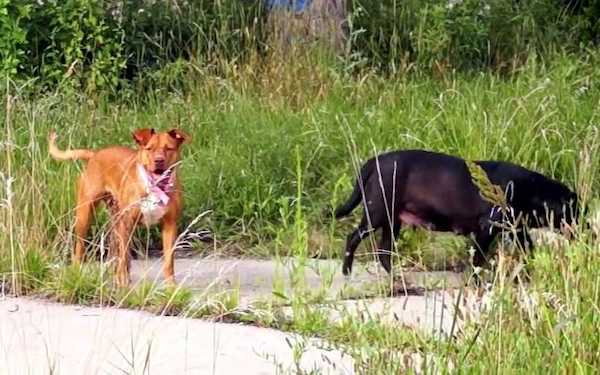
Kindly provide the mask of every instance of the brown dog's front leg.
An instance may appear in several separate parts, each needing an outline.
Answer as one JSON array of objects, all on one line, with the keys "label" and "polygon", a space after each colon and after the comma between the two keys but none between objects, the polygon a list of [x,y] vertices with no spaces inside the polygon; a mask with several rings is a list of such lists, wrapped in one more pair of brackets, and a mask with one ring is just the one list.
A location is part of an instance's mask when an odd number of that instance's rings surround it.
[{"label": "brown dog's front leg", "polygon": [[171,217],[165,217],[162,224],[162,232],[163,254],[164,257],[163,262],[163,272],[165,280],[170,283],[175,283],[174,274],[174,257],[175,243],[177,236],[177,224],[175,219]]},{"label": "brown dog's front leg", "polygon": [[117,245],[117,253],[118,257],[116,267],[116,284],[119,286],[127,286],[130,281],[129,269],[130,267],[130,257],[129,246],[132,235],[132,230],[134,226],[134,219],[128,215],[121,213],[122,216],[116,221],[114,231],[115,241]]}]

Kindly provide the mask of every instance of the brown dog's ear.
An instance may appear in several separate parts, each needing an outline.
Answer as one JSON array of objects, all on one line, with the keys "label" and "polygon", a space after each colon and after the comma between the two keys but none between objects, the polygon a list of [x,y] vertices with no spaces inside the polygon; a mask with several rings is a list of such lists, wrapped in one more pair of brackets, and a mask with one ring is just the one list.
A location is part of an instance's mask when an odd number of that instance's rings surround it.
[{"label": "brown dog's ear", "polygon": [[132,135],[135,140],[140,146],[144,146],[148,143],[151,138],[155,133],[155,129],[142,128],[144,129],[138,129],[134,131]]},{"label": "brown dog's ear", "polygon": [[178,129],[173,129],[169,131],[168,130],[168,134],[180,144],[189,142],[191,138],[190,136]]}]

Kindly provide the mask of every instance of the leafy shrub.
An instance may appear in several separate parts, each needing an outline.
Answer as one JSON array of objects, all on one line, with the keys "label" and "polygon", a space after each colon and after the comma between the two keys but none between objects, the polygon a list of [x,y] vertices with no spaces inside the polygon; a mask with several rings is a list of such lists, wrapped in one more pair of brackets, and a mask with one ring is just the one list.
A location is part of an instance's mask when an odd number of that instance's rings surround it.
[{"label": "leafy shrub", "polygon": [[29,17],[30,5],[16,4],[8,0],[0,0],[0,73],[2,77],[7,76],[13,76],[17,73],[17,69],[23,64],[25,55],[25,47],[27,40],[27,34],[26,30],[23,26],[25,20]]},{"label": "leafy shrub", "polygon": [[543,52],[564,47],[574,50],[593,42],[597,42],[598,32],[597,20],[600,13],[597,5],[583,6],[576,12],[566,4],[553,0],[530,0],[516,1],[494,0],[444,0],[410,1],[388,0],[381,1],[365,0],[349,1],[352,18],[354,51],[371,60],[379,67],[392,68],[414,62],[423,67],[435,67],[444,66],[466,70],[490,67],[501,68],[523,61],[530,51]]},{"label": "leafy shrub", "polygon": [[8,0],[0,0],[0,7],[0,72],[13,79],[38,78],[42,86],[50,88],[63,85],[93,92],[100,90],[113,90],[142,73],[153,71],[181,59],[213,63],[218,59],[237,60],[248,51],[258,50],[262,12],[261,3],[256,1],[218,1],[196,0],[185,2],[142,0],[118,1],[90,0],[55,0],[12,2]]},{"label": "leafy shrub", "polygon": [[219,1],[193,0],[188,2],[150,1],[129,1],[119,10],[120,24],[125,33],[124,47],[128,56],[127,78],[144,69],[159,67],[182,58],[199,60],[213,63],[218,59],[237,59],[247,51],[257,49],[260,43],[261,27],[264,11],[260,1]]},{"label": "leafy shrub", "polygon": [[[189,73],[201,70],[221,76],[245,60],[255,64],[253,72],[265,66],[263,58],[268,46],[267,8],[262,0],[194,0],[184,1],[128,0],[0,0],[0,74],[14,80],[36,78],[38,87],[49,89],[61,86],[92,92],[116,90],[134,83],[140,91],[146,92],[168,79],[168,89],[178,89],[181,82],[189,82]],[[504,69],[521,65],[531,51],[544,53],[560,48],[576,50],[598,41],[599,33],[600,3],[591,1],[527,0],[516,1],[492,0],[349,0],[350,56],[360,62],[349,61],[350,66],[385,68],[393,71],[414,66],[428,68],[472,70],[490,67]]]}]

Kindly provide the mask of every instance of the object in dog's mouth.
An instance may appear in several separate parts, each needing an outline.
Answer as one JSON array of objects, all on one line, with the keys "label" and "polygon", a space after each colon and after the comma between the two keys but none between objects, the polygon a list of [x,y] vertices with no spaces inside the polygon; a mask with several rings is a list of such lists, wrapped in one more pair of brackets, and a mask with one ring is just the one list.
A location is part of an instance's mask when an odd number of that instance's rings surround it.
[{"label": "object in dog's mouth", "polygon": [[147,195],[138,203],[143,216],[143,222],[147,225],[151,225],[157,223],[164,215],[169,199],[169,193],[172,192],[174,184],[174,175],[171,169],[167,169],[161,174],[149,173],[140,163],[138,166],[138,172],[140,179],[145,187]]}]

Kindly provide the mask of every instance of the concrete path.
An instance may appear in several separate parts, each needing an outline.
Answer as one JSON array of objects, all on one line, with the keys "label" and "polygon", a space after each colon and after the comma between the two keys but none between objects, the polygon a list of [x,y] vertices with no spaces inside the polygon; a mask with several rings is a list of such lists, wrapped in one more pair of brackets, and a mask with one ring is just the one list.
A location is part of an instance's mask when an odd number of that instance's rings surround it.
[{"label": "concrete path", "polygon": [[[375,264],[357,264],[350,279],[342,275],[339,262],[334,260],[307,260],[305,265],[298,271],[298,262],[288,258],[277,261],[272,260],[206,258],[182,258],[176,260],[176,280],[198,292],[208,294],[212,292],[235,289],[239,291],[241,307],[248,307],[258,300],[269,300],[279,303],[285,304],[286,300],[278,297],[284,295],[291,299],[294,293],[293,283],[297,275],[303,275],[305,287],[300,290],[309,290],[314,293],[322,292],[326,300],[336,300],[335,306],[327,306],[315,305],[314,308],[327,312],[332,320],[337,320],[344,314],[349,313],[356,317],[376,318],[391,324],[405,325],[423,330],[429,333],[452,333],[455,318],[456,290],[451,289],[461,287],[464,283],[464,275],[452,272],[407,272],[403,274],[405,284],[412,292],[421,289],[419,295],[408,295],[401,291],[391,298],[380,298],[385,292],[378,292],[378,287],[390,282],[388,275]],[[138,260],[133,263],[132,271],[134,283],[144,279],[161,281],[161,259],[152,258],[148,260]],[[289,315],[293,314],[292,308],[283,308],[283,312]],[[431,291],[422,291],[423,287],[431,288],[436,289]],[[402,289],[399,281],[394,288]],[[278,296],[274,295],[274,289]]]},{"label": "concrete path", "polygon": [[[100,374],[167,374],[171,375],[188,374],[262,374],[295,373],[295,362],[291,345],[300,337],[268,329],[232,324],[213,323],[199,320],[156,316],[142,312],[120,309],[83,307],[57,304],[20,298],[0,299],[0,375],[45,374],[63,375]],[[323,374],[353,374],[351,359],[336,351],[320,350],[316,340],[309,340],[306,351],[300,360],[301,368],[308,371],[314,369]]]},{"label": "concrete path", "polygon": [[[347,297],[350,290],[358,297],[362,293],[373,295],[379,285],[390,284],[389,275],[374,263],[360,264],[355,265],[352,275],[348,279],[341,274],[341,263],[336,260],[307,259],[303,265],[293,258],[283,258],[279,260],[242,259],[224,258],[194,258],[178,258],[175,263],[176,281],[198,292],[230,290],[235,288],[240,290],[240,301],[242,305],[248,305],[255,301],[274,298],[273,290],[281,294],[290,295],[294,293],[294,283],[301,274],[305,288],[315,292],[321,290],[330,298]],[[404,282],[408,287],[455,288],[464,284],[462,273],[446,272],[403,272]],[[136,260],[132,262],[132,282],[143,280],[162,281],[161,258],[150,258],[146,260]],[[396,287],[400,288],[400,281]]]}]

